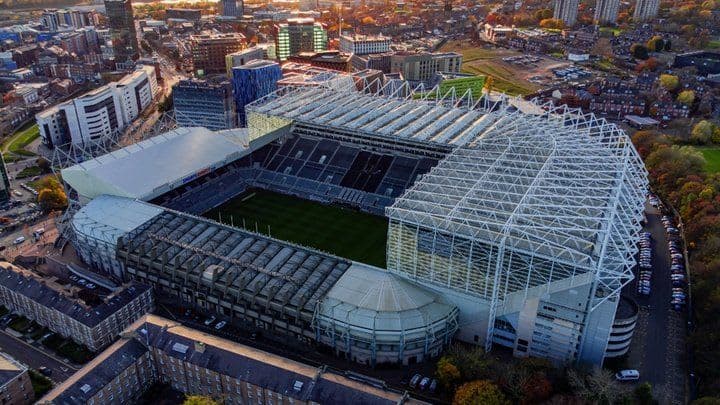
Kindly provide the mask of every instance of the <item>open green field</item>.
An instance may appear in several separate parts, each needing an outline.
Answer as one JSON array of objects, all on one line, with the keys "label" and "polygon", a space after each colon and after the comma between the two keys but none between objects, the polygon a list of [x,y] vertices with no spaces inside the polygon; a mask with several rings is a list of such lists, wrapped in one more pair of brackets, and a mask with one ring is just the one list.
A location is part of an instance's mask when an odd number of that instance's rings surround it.
[{"label": "open green field", "polygon": [[24,149],[28,145],[40,136],[37,124],[31,123],[20,129],[2,143],[1,147],[3,153],[9,156],[15,155],[28,156],[32,156],[35,154]]},{"label": "open green field", "polygon": [[706,161],[705,170],[710,173],[715,173],[720,172],[720,148],[700,148],[700,149]]},{"label": "open green field", "polygon": [[256,222],[258,232],[268,235],[268,225],[271,237],[316,248],[336,255],[376,266],[385,267],[385,253],[388,224],[387,219],[336,206],[329,206],[318,203],[267,191],[259,190],[239,197],[205,214],[207,218],[218,220],[221,216],[223,224],[232,222],[236,227],[243,227],[243,219],[247,229],[254,232]]},{"label": "open green field", "polygon": [[[504,62],[501,58],[521,55],[521,53],[513,50],[480,46],[466,41],[448,41],[440,50],[444,52],[457,52],[463,55],[462,72],[482,76],[492,77],[492,90],[501,92],[511,95],[524,95],[532,93],[540,87],[526,80],[532,69],[512,65]],[[533,70],[541,71],[542,67]]]}]

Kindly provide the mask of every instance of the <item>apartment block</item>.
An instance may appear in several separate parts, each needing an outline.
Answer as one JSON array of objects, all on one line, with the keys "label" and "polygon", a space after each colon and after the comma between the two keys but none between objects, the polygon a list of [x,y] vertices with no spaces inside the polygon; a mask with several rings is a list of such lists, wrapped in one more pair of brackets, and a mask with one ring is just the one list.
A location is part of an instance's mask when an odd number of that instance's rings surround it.
[{"label": "apartment block", "polygon": [[391,55],[391,73],[401,73],[405,80],[416,83],[421,82],[428,83],[434,76],[436,72],[459,73],[462,65],[462,55],[454,52],[440,53],[416,53],[402,52]]},{"label": "apartment block", "polygon": [[141,66],[138,70],[120,80],[98,88],[73,99],[49,108],[37,114],[36,117],[43,143],[50,148],[71,143],[77,145],[90,145],[109,137],[114,137],[139,116],[142,111],[151,105],[153,99],[159,91],[154,68],[150,66]]},{"label": "apartment block", "polygon": [[344,35],[340,37],[339,44],[339,49],[341,52],[350,53],[357,55],[363,55],[390,52],[391,38],[389,37],[380,36],[356,35]]},{"label": "apartment block", "polygon": [[281,404],[285,405],[318,404],[423,404],[402,393],[365,384],[359,374],[353,379],[332,371],[314,367],[198,331],[161,317],[149,315],[133,324],[121,339],[80,370],[41,399],[39,404],[84,404],[93,405],[110,403],[133,404],[145,388],[155,382],[167,383],[177,390],[190,395],[208,395],[227,404]]},{"label": "apartment block", "polygon": [[302,52],[318,52],[326,50],[328,41],[327,32],[319,22],[315,22],[314,18],[289,18],[286,23],[281,23],[275,26],[276,49],[278,59],[285,61],[289,56]]},{"label": "apartment block", "polygon": [[245,46],[245,37],[239,33],[228,33],[224,34],[204,34],[191,36],[192,59],[194,72],[200,76],[226,72],[226,55],[242,50]]},{"label": "apartment block", "polygon": [[0,303],[12,311],[22,315],[55,332],[95,351],[99,350],[113,342],[124,329],[153,308],[154,304],[151,287],[140,284],[128,284],[108,292],[106,297],[90,303],[78,297],[80,287],[61,285],[56,278],[44,278],[30,271],[6,262],[0,262]]}]

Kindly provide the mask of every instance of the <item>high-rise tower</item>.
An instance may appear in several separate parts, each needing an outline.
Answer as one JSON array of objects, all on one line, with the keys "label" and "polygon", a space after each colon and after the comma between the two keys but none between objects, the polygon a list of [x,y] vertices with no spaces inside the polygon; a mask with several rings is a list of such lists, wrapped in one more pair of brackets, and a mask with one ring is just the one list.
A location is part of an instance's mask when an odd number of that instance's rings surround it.
[{"label": "high-rise tower", "polygon": [[113,50],[116,62],[125,62],[129,59],[136,60],[139,56],[139,49],[137,35],[134,22],[131,0],[105,0],[105,6],[109,24]]}]

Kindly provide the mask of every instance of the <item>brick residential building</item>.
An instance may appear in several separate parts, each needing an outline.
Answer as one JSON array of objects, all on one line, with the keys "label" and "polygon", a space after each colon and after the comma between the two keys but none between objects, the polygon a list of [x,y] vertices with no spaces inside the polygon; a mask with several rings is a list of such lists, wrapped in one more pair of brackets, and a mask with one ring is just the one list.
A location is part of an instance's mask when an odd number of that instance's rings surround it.
[{"label": "brick residential building", "polygon": [[0,262],[0,304],[17,313],[24,316],[53,331],[78,343],[83,344],[93,351],[99,350],[113,342],[121,332],[136,320],[153,308],[154,302],[150,285],[128,284],[108,293],[104,300],[99,300],[92,305],[76,297],[81,288],[64,286],[58,282],[56,278],[44,278],[27,270],[5,262]]}]

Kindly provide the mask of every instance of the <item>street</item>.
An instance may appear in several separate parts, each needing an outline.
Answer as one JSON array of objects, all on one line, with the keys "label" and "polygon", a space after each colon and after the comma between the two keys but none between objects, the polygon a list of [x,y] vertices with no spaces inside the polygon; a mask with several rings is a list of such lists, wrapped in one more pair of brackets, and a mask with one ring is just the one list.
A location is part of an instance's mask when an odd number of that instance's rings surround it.
[{"label": "street", "polygon": [[48,355],[31,345],[14,338],[4,331],[0,331],[0,351],[9,353],[16,359],[22,363],[34,369],[44,366],[52,371],[50,378],[55,383],[63,381],[70,377],[76,370],[70,366]]},{"label": "street", "polygon": [[684,400],[685,373],[680,360],[685,349],[685,328],[684,315],[673,310],[670,305],[672,289],[670,278],[670,259],[665,231],[660,219],[662,214],[655,208],[647,204],[646,211],[647,223],[643,230],[652,233],[652,262],[653,272],[651,281],[652,293],[646,297],[635,294],[635,281],[631,283],[628,290],[641,307],[649,305],[649,309],[642,309],[639,314],[638,321],[628,357],[628,367],[640,370],[641,382],[647,381],[652,384],[655,398],[662,404],[683,404]]}]

